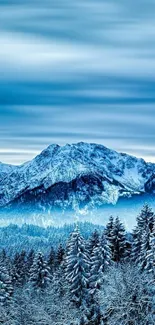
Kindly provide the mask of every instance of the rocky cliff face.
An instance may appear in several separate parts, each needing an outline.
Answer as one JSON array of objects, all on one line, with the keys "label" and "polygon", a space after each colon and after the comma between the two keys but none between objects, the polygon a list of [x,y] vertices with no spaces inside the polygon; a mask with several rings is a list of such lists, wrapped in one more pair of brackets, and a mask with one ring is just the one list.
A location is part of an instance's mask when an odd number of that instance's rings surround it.
[{"label": "rocky cliff face", "polygon": [[84,143],[76,143],[78,144],[66,145],[62,147],[57,145],[51,145],[35,158],[31,161],[19,166],[13,166],[0,163],[0,207],[11,206],[16,206],[30,205],[47,209],[54,207],[59,207],[63,208],[70,207],[74,209],[78,207],[87,205],[91,206],[109,203],[116,204],[120,197],[124,197],[131,196],[138,193],[154,192],[155,188],[154,184],[155,164],[147,163],[143,160],[123,153],[118,153],[101,145]]}]

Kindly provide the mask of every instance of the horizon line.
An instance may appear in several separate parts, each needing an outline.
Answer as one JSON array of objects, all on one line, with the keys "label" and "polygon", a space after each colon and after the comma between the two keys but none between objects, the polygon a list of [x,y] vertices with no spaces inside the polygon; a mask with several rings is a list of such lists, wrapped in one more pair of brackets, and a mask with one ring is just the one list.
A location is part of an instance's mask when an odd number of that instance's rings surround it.
[{"label": "horizon line", "polygon": [[[7,161],[0,158],[0,162],[0,163],[9,165],[18,166],[22,165],[30,161],[40,154],[41,154],[41,152],[45,150],[49,147],[53,145],[57,145],[61,147],[63,147],[67,145],[73,145],[81,143],[88,144],[100,145],[104,147],[113,151],[115,151],[121,154],[126,154],[130,156],[132,156],[138,159],[142,159],[147,163],[155,163],[155,156],[151,155],[141,155],[138,153],[133,153],[132,150],[128,150],[128,149],[125,151],[120,150],[111,148],[104,145],[100,143],[95,142],[79,141],[77,142],[68,143],[64,144],[52,143],[46,146],[42,149],[38,150],[28,149],[22,149],[16,148],[18,149],[6,148],[0,148],[0,156],[1,158],[1,154],[3,155],[10,156],[14,157],[13,161],[10,164],[10,159]],[[30,157],[20,159],[18,157],[19,163],[15,162],[16,161],[15,157],[22,155],[24,155],[24,154]]]}]

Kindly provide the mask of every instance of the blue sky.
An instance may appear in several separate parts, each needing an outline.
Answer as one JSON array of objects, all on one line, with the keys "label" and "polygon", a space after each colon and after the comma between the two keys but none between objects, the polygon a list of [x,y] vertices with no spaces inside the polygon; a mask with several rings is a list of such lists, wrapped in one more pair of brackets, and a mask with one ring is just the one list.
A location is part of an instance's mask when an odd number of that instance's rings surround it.
[{"label": "blue sky", "polygon": [[81,141],[100,143],[114,149],[142,157],[149,161],[155,161],[155,22],[154,18],[155,6],[155,0],[138,0],[134,1],[112,0],[50,0],[5,1],[1,0],[0,5],[0,161],[9,163],[18,164],[30,159],[51,143],[63,144]]}]

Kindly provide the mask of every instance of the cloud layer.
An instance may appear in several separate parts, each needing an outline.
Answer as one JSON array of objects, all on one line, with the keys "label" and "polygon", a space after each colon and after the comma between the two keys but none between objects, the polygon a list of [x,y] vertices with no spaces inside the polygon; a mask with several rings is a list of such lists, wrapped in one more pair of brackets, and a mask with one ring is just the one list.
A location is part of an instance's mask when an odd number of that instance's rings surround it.
[{"label": "cloud layer", "polygon": [[67,0],[63,1],[59,0],[33,0],[25,2],[9,0],[0,2],[0,99],[0,161],[12,163],[20,163],[32,158],[38,152],[51,143],[57,143],[62,144],[80,141],[97,142],[120,151],[125,151],[138,156],[142,156],[147,160],[155,160],[154,142],[155,138],[154,122],[155,116],[155,59],[155,23],[154,18],[155,2],[151,0],[141,0],[127,2],[110,0]]}]

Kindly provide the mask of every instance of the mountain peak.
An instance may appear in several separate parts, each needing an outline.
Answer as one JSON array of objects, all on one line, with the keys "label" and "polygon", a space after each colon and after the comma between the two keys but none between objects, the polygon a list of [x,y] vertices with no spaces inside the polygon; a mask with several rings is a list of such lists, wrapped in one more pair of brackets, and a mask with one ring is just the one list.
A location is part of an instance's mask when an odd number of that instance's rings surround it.
[{"label": "mountain peak", "polygon": [[[93,204],[117,203],[118,199],[123,196],[130,196],[136,193],[144,193],[148,187],[144,185],[154,178],[155,164],[147,163],[143,160],[123,153],[119,153],[100,144],[80,142],[79,143],[69,144],[62,146],[55,144],[50,145],[31,161],[18,167],[12,166],[7,167],[0,163],[0,175],[1,179],[0,186],[0,206],[5,206],[14,202],[32,203],[42,207],[50,209],[54,206],[60,205],[61,207],[70,206],[74,208],[80,205]],[[151,186],[149,182],[149,191]]]}]

